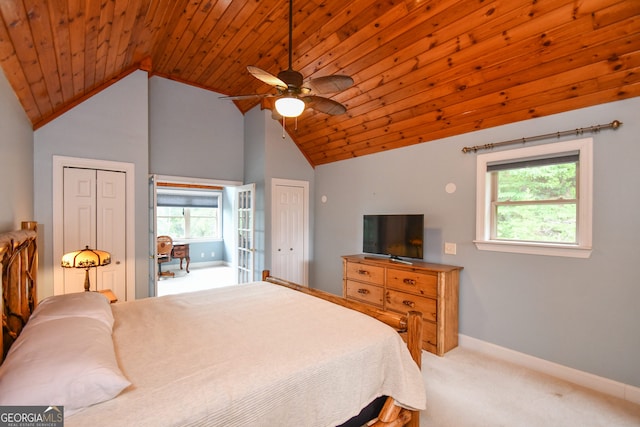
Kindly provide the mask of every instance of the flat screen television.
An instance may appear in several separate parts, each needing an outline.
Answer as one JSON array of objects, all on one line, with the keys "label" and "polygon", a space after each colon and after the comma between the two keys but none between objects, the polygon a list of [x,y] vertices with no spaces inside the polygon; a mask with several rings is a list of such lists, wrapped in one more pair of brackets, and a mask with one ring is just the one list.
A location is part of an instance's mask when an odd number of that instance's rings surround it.
[{"label": "flat screen television", "polygon": [[402,257],[417,259],[423,259],[424,214],[391,214],[389,215],[364,215],[363,224],[363,252],[371,254],[384,255],[396,260]]}]

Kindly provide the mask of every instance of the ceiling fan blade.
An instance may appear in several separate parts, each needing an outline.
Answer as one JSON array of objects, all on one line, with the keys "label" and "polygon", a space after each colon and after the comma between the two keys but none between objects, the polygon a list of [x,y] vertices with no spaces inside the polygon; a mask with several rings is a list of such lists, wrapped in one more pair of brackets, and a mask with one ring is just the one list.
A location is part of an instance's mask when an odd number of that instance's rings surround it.
[{"label": "ceiling fan blade", "polygon": [[272,86],[278,87],[283,89],[287,89],[287,84],[277,77],[257,67],[253,66],[246,66],[249,73],[258,79]]},{"label": "ceiling fan blade", "polygon": [[305,84],[314,92],[322,94],[325,93],[331,93],[345,90],[354,84],[354,80],[350,76],[342,75],[332,75],[315,78],[310,80]]},{"label": "ceiling fan blade", "polygon": [[274,94],[246,94],[248,95],[227,96],[222,96],[218,98],[221,99],[240,100],[255,99],[261,99],[278,96]]},{"label": "ceiling fan blade", "polygon": [[344,105],[328,98],[317,96],[312,95],[303,97],[303,98],[311,108],[330,115],[339,115],[345,113],[347,109]]}]

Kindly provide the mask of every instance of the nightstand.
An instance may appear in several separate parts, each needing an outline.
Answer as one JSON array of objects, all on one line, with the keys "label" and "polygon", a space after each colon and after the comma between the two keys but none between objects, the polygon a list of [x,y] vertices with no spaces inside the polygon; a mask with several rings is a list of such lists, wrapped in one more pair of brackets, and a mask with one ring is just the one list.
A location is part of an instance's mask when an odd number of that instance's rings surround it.
[{"label": "nightstand", "polygon": [[118,301],[117,296],[109,289],[105,289],[97,291],[106,297],[109,301],[110,303],[114,303]]}]

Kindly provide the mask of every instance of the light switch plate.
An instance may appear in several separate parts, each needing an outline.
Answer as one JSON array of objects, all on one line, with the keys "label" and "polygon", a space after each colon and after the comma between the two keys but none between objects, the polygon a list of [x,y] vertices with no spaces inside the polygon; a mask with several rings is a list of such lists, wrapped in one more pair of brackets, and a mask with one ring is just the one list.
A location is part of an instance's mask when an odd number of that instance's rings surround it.
[{"label": "light switch plate", "polygon": [[444,247],[444,253],[446,254],[455,255],[456,253],[456,245],[455,243],[445,242]]}]

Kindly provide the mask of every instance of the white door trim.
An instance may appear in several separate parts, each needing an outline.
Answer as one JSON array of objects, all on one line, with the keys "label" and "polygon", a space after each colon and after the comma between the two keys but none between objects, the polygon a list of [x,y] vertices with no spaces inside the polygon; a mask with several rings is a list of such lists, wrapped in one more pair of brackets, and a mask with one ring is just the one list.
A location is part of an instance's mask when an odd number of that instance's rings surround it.
[{"label": "white door trim", "polygon": [[303,201],[303,242],[303,271],[304,283],[300,284],[308,287],[309,265],[310,261],[309,256],[310,252],[309,223],[309,182],[307,181],[272,178],[271,183],[271,196],[272,200],[271,207],[271,261],[277,249],[273,237],[274,220],[276,216],[275,205],[273,202],[273,197],[276,192],[276,186],[287,186],[302,187],[304,192]]},{"label": "white door trim", "polygon": [[52,202],[53,216],[53,252],[54,296],[63,293],[63,272],[59,262],[63,254],[63,230],[62,226],[63,214],[63,173],[64,167],[72,167],[109,170],[126,173],[126,238],[126,281],[126,296],[117,296],[121,301],[135,299],[136,292],[135,285],[135,271],[136,267],[135,242],[135,165],[131,163],[92,159],[78,158],[53,155],[53,198]]}]

